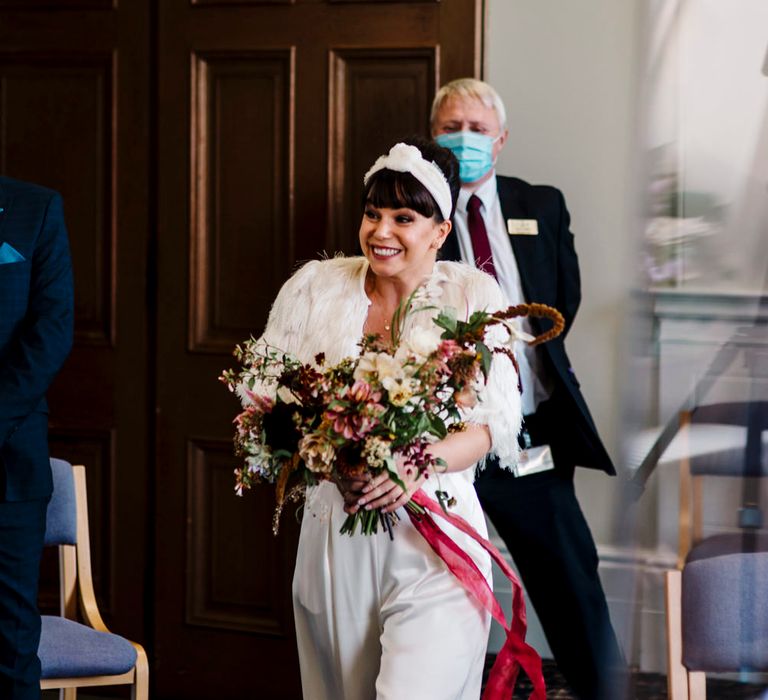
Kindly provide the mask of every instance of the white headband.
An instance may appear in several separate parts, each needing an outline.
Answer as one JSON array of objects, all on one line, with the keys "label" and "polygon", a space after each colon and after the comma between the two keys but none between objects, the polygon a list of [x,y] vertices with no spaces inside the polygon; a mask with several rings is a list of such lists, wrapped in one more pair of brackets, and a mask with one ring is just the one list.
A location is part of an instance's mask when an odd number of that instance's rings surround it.
[{"label": "white headband", "polygon": [[380,156],[364,176],[364,184],[367,185],[372,175],[382,169],[387,169],[398,172],[407,172],[413,175],[427,190],[435,200],[444,220],[449,220],[452,207],[452,199],[449,185],[440,167],[435,162],[425,160],[417,147],[403,143],[398,143],[392,147],[387,155]]}]

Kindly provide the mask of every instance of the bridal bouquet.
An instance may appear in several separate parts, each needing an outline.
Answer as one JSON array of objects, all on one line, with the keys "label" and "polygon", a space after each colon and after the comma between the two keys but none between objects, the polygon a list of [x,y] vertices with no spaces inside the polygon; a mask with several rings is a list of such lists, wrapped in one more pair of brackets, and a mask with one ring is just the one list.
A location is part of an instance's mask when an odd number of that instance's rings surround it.
[{"label": "bridal bouquet", "polygon": [[[284,502],[300,500],[306,486],[325,479],[347,479],[386,470],[394,481],[401,483],[395,462],[399,456],[408,468],[421,473],[440,464],[425,448],[451,431],[462,430],[461,411],[475,405],[488,374],[494,353],[504,353],[515,363],[510,345],[522,335],[510,325],[511,318],[528,315],[551,318],[554,327],[536,338],[525,336],[529,343],[541,343],[562,332],[563,317],[553,308],[538,304],[523,304],[495,313],[477,311],[466,322],[457,319],[451,309],[441,310],[430,329],[414,327],[403,333],[405,317],[414,311],[410,299],[393,317],[391,344],[386,346],[378,335],[367,335],[360,341],[361,354],[330,365],[322,353],[306,364],[277,348],[252,338],[233,352],[241,368],[224,372],[220,378],[240,399],[244,409],[235,419],[235,452],[244,462],[235,472],[237,494],[259,482],[275,483],[277,506],[272,526],[276,535]],[[363,535],[377,532],[379,524],[390,533],[396,515],[362,510],[348,517],[341,531],[353,535],[359,525]],[[488,328],[501,324],[509,330],[510,343],[491,349],[485,338]],[[420,507],[411,501],[407,506],[418,511]]]}]

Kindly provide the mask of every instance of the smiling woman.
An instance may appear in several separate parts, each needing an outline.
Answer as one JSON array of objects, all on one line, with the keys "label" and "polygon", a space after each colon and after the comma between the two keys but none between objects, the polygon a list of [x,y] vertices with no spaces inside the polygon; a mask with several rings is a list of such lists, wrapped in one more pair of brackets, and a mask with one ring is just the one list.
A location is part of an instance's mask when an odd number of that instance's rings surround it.
[{"label": "smiling woman", "polygon": [[[487,538],[484,516],[473,487],[474,466],[490,452],[507,468],[516,465],[521,414],[516,371],[509,355],[495,355],[487,378],[478,389],[477,404],[467,407],[455,429],[423,446],[430,467],[420,471],[406,449],[390,453],[391,469],[370,475],[367,462],[359,467],[364,476],[337,484],[327,480],[308,487],[293,585],[294,609],[304,697],[319,700],[398,699],[405,697],[478,700],[490,622],[489,615],[431,547],[403,510],[409,501],[428,497],[436,502],[450,494],[451,516],[460,516],[474,534]],[[359,355],[362,336],[377,334],[382,345],[396,337],[416,337],[424,330],[439,338],[433,318],[450,308],[451,318],[467,319],[476,311],[503,308],[503,294],[493,278],[467,265],[435,260],[448,233],[460,186],[457,161],[451,152],[431,142],[415,139],[396,144],[375,162],[364,178],[363,213],[358,236],[364,256],[309,262],[285,283],[274,303],[263,336],[255,343],[278,349],[303,363],[325,362],[328,367]],[[342,532],[347,516],[362,510],[401,514],[392,540],[374,535],[349,537]],[[439,526],[474,563],[480,588],[491,582],[491,563],[487,550],[467,532],[446,522]],[[390,319],[403,300],[418,299],[420,312],[405,313],[393,334]],[[507,337],[489,340],[495,349]]]}]

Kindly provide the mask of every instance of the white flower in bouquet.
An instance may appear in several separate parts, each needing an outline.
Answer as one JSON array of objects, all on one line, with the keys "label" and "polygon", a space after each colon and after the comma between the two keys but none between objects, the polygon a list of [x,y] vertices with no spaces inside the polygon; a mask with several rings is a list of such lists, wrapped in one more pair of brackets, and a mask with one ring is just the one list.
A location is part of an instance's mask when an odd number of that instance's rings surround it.
[{"label": "white flower in bouquet", "polygon": [[400,407],[404,406],[413,400],[418,403],[417,393],[420,387],[420,382],[416,379],[403,376],[399,377],[393,377],[389,376],[382,380],[382,386],[387,390],[390,403],[395,406]]},{"label": "white flower in bouquet", "polygon": [[418,363],[423,363],[432,353],[436,351],[441,341],[441,329],[435,326],[430,328],[423,328],[419,327],[411,328],[401,339],[400,345],[397,350],[395,357],[399,359],[402,358],[411,357]]},{"label": "white flower in bouquet", "polygon": [[280,401],[287,404],[298,404],[298,401],[289,388],[284,386],[279,386],[276,393]]},{"label": "white flower in bouquet", "polygon": [[376,381],[383,385],[385,379],[401,379],[405,378],[405,373],[401,362],[393,356],[385,352],[366,352],[360,358],[357,367],[355,368],[353,376],[355,380],[363,380],[373,383]]},{"label": "white flower in bouquet", "polygon": [[387,460],[392,457],[391,444],[387,441],[378,436],[370,436],[366,439],[362,453],[362,457],[367,462],[370,467],[375,469],[384,467]]}]

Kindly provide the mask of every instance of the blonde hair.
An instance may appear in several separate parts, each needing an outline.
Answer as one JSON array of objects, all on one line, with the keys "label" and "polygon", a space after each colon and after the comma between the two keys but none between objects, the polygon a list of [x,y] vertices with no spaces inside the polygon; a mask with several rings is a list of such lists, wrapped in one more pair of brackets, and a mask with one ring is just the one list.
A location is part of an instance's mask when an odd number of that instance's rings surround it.
[{"label": "blonde hair", "polygon": [[451,98],[466,98],[478,100],[487,107],[495,110],[502,130],[506,129],[506,111],[502,99],[494,88],[486,82],[473,78],[462,78],[450,82],[441,87],[435,95],[432,105],[430,119],[430,124],[434,125],[437,113],[445,101]]}]

